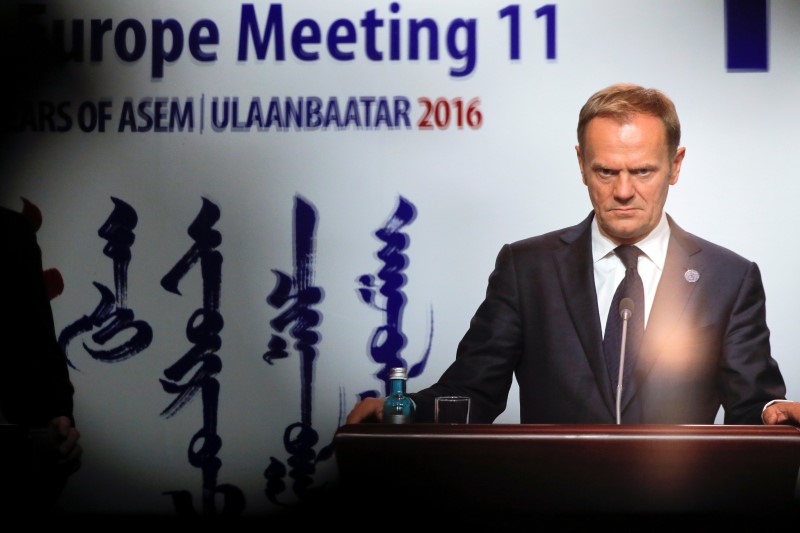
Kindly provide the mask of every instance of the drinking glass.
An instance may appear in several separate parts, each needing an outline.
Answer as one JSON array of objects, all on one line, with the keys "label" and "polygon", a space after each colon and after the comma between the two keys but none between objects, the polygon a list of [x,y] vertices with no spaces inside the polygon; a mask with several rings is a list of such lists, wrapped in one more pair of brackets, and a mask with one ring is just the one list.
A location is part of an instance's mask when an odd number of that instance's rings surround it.
[{"label": "drinking glass", "polygon": [[435,422],[443,424],[465,424],[469,423],[470,404],[470,398],[466,396],[443,396],[435,398]]}]

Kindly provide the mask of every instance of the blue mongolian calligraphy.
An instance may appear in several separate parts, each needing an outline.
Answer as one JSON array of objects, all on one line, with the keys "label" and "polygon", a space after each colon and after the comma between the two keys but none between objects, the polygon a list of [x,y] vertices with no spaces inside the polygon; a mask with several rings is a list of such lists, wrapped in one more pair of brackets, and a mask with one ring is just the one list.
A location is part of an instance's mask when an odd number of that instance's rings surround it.
[{"label": "blue mongolian calligraphy", "polygon": [[[64,352],[68,354],[68,348],[73,339],[89,331],[93,331],[91,337],[94,347],[83,341],[83,347],[90,356],[99,361],[113,363],[125,360],[139,353],[149,346],[152,340],[152,329],[146,321],[135,320],[133,311],[127,307],[128,283],[128,270],[132,255],[131,250],[135,237],[133,230],[138,222],[137,214],[129,204],[117,198],[111,197],[114,207],[111,214],[98,231],[98,235],[108,242],[102,252],[113,261],[114,291],[99,282],[92,282],[100,293],[100,301],[94,311],[89,315],[85,315],[63,329],[59,336],[58,342]],[[74,364],[68,359],[70,366],[75,369]]]},{"label": "blue mongolian calligraphy", "polygon": [[[390,390],[389,370],[394,367],[409,367],[408,378],[420,375],[426,366],[431,346],[433,331],[433,316],[431,311],[430,330],[427,347],[420,361],[410,367],[403,359],[401,353],[406,344],[407,340],[401,328],[403,311],[407,301],[406,296],[402,289],[407,281],[405,270],[408,264],[408,257],[403,253],[410,245],[410,237],[402,230],[416,219],[416,210],[413,204],[401,196],[397,207],[384,226],[375,232],[375,236],[386,245],[376,253],[383,265],[377,273],[377,279],[381,282],[377,292],[383,299],[383,303],[379,305],[376,290],[376,275],[364,274],[358,278],[359,285],[358,294],[364,303],[383,313],[385,322],[374,331],[370,346],[370,355],[373,361],[382,365],[376,376],[384,382],[384,394],[388,394]],[[380,395],[378,391],[366,391],[360,394],[361,398]]]},{"label": "blue mongolian calligraphy", "polygon": [[[220,210],[216,205],[203,197],[202,208],[186,232],[195,242],[161,280],[162,288],[180,296],[179,283],[199,261],[202,281],[202,307],[194,311],[188,321],[186,334],[193,347],[174,364],[166,369],[160,381],[165,392],[177,396],[160,414],[168,418],[177,414],[199,391],[202,399],[203,426],[191,439],[188,452],[189,463],[202,471],[202,512],[203,516],[228,515],[241,516],[245,506],[244,496],[240,489],[230,484],[217,484],[218,474],[223,462],[217,457],[223,442],[217,431],[218,406],[220,385],[215,376],[222,370],[222,361],[217,353],[221,347],[220,333],[224,323],[220,308],[222,254],[217,250],[222,240],[221,233],[213,228],[220,217]],[[185,515],[198,514],[191,505],[191,497],[188,491],[170,491],[177,513]],[[223,507],[217,514],[217,496],[222,496]]]},{"label": "blue mongolian calligraphy", "polygon": [[[294,347],[300,355],[301,421],[290,424],[284,431],[284,447],[290,455],[288,474],[294,481],[293,492],[301,500],[307,497],[312,486],[317,463],[330,458],[333,452],[331,443],[317,453],[314,449],[320,438],[312,426],[312,385],[319,335],[314,328],[321,322],[321,314],[313,308],[323,300],[323,290],[314,285],[315,263],[315,236],[317,216],[314,206],[296,195],[294,209],[294,270],[292,276],[273,269],[277,279],[276,286],[267,298],[267,303],[277,309],[285,309],[269,323],[273,331],[281,333],[292,323],[291,334],[295,340]],[[287,489],[284,479],[287,474],[287,466],[272,456],[270,464],[264,471],[264,476],[267,481],[265,493],[270,502],[280,505],[279,495]],[[263,358],[268,364],[273,365],[275,361],[288,358],[287,342],[280,334],[272,334]]]}]

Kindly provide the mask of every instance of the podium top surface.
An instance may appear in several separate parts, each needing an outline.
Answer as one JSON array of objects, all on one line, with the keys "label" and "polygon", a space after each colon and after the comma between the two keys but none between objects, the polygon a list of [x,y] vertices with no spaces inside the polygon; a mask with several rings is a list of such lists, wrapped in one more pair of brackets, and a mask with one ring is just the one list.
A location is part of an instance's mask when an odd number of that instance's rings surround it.
[{"label": "podium top surface", "polygon": [[639,440],[643,439],[666,440],[710,440],[727,439],[765,441],[783,441],[800,446],[800,428],[786,425],[689,425],[627,424],[621,425],[599,424],[411,424],[387,424],[367,423],[345,425],[338,428],[335,440],[352,438],[365,439],[400,438],[501,440],[516,439],[542,440],[575,438],[593,440]]}]

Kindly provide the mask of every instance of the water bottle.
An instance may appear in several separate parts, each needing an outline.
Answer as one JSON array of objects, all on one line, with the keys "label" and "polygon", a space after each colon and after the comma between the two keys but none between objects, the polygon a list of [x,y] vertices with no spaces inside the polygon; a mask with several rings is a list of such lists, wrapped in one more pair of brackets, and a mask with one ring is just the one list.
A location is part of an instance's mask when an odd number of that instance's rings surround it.
[{"label": "water bottle", "polygon": [[400,367],[390,369],[389,373],[391,392],[386,398],[383,407],[383,422],[393,424],[404,424],[413,422],[416,408],[416,406],[412,399],[407,395],[406,390],[407,372],[405,368]]}]

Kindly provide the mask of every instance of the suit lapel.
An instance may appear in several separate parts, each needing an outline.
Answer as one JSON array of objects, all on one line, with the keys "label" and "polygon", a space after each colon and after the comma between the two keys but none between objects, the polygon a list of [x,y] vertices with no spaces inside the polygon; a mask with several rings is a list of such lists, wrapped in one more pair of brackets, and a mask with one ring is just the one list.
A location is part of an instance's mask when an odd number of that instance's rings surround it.
[{"label": "suit lapel", "polygon": [[577,333],[602,397],[611,413],[616,412],[615,399],[603,354],[602,339],[602,327],[600,323],[597,301],[591,247],[591,222],[594,214],[590,214],[583,222],[565,231],[560,237],[564,245],[554,254],[560,285],[569,314]]},{"label": "suit lapel", "polygon": [[701,248],[696,239],[682,229],[668,216],[671,231],[665,264],[654,299],[641,347],[636,369],[636,379],[623,390],[622,408],[629,403],[661,354],[661,347],[669,345],[668,339],[675,334],[675,330],[685,310],[688,301],[696,285],[692,280],[702,275],[703,264],[698,261]]}]

